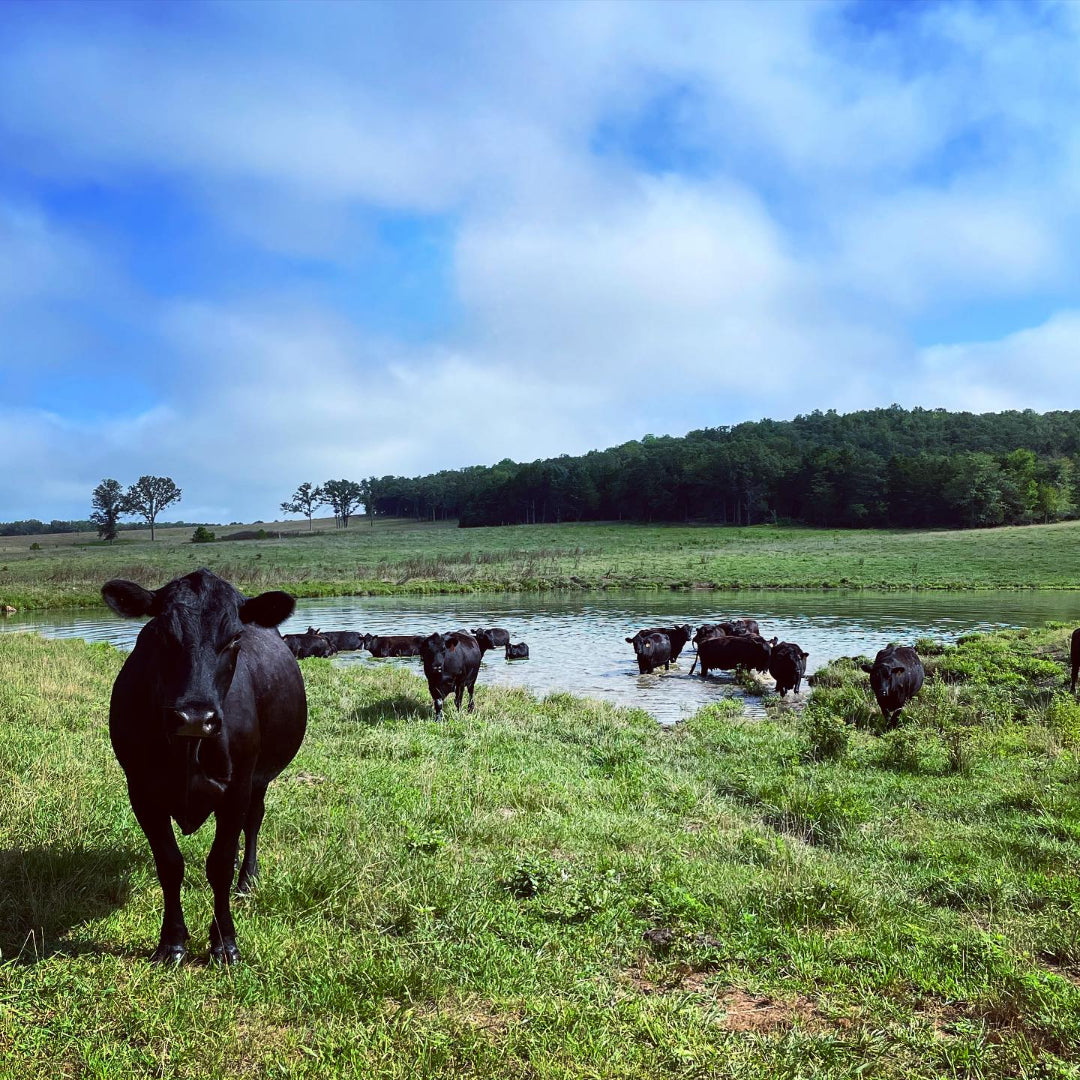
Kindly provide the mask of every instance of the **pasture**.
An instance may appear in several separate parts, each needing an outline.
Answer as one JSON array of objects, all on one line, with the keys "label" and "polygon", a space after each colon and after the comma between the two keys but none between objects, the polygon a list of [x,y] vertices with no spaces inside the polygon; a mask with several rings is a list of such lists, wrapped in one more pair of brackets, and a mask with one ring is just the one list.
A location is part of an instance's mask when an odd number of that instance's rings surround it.
[{"label": "pasture", "polygon": [[[4,804],[0,830],[0,1076],[297,1077],[803,1077],[1073,1076],[1080,1047],[1080,708],[1066,691],[1067,628],[979,635],[945,650],[922,642],[929,680],[898,730],[882,734],[865,676],[847,661],[830,666],[801,715],[773,700],[764,720],[750,720],[730,701],[665,730],[641,711],[478,686],[476,714],[434,723],[424,681],[404,669],[303,662],[312,722],[297,760],[271,788],[261,850],[263,876],[253,896],[235,906],[244,964],[232,971],[191,963],[178,970],[151,969],[144,959],[157,940],[161,898],[147,847],[131,812],[106,731],[108,692],[124,655],[109,646],[0,635],[0,773]],[[211,829],[180,841],[189,863],[184,900],[196,954],[205,956],[211,897],[201,871]]]},{"label": "pasture", "polygon": [[[458,529],[453,522],[422,523],[406,520],[356,518],[347,530],[334,530],[331,522],[319,521],[313,534],[295,520],[282,524],[283,538],[191,544],[192,528],[161,530],[154,544],[144,532],[123,532],[117,544],[103,545],[88,534],[0,538],[0,608],[82,607],[100,605],[99,585],[109,577],[124,576],[152,588],[203,565],[248,592],[281,587],[297,596],[623,588],[689,589],[754,588],[986,589],[991,588],[1076,588],[1080,583],[1080,522],[962,531],[821,530],[780,526],[737,527],[600,523]],[[216,528],[219,537],[260,527],[274,533],[278,524]]]}]

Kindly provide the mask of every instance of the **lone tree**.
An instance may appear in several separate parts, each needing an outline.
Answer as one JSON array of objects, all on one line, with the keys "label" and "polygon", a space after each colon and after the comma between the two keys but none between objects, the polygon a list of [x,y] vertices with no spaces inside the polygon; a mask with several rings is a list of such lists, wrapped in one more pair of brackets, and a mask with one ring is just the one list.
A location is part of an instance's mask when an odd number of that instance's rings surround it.
[{"label": "lone tree", "polygon": [[169,477],[160,477],[145,475],[129,487],[125,496],[122,512],[138,515],[144,518],[150,526],[152,542],[155,537],[154,527],[157,515],[164,509],[181,499],[181,491]]},{"label": "lone tree", "polygon": [[284,513],[299,513],[307,517],[309,524],[309,532],[312,528],[312,518],[315,510],[326,503],[327,499],[322,488],[317,486],[313,487],[310,482],[305,482],[298,487],[291,500],[283,502],[280,507]]},{"label": "lone tree", "polygon": [[363,501],[363,491],[360,485],[353,481],[342,479],[340,480],[328,480],[321,486],[324,502],[331,506],[336,517],[340,519],[343,528],[347,528],[349,518],[359,507]]},{"label": "lone tree", "polygon": [[104,479],[92,492],[92,511],[89,519],[96,524],[99,538],[108,541],[116,540],[119,516],[125,511],[125,496],[122,485],[116,479]]}]

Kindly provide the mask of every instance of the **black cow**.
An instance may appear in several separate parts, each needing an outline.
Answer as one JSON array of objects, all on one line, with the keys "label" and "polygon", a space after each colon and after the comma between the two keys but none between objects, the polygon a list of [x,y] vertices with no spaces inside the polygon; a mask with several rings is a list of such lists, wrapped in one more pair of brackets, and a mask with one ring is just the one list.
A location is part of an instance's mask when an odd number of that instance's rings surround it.
[{"label": "black cow", "polygon": [[916,695],[923,685],[925,674],[923,665],[915,650],[910,647],[891,644],[877,653],[873,665],[862,665],[862,670],[870,674],[870,683],[887,726],[895,726],[902,708]]},{"label": "black cow", "polygon": [[515,644],[508,643],[505,647],[505,658],[508,660],[521,659],[529,659],[529,648],[527,644],[523,642]]},{"label": "black cow", "polygon": [[783,642],[772,646],[769,663],[769,671],[776,681],[776,692],[782,696],[792,689],[795,694],[799,693],[802,678],[805,676],[805,663],[809,654],[793,643]]},{"label": "black cow", "polygon": [[668,668],[672,659],[672,647],[670,638],[664,631],[641,631],[632,638],[625,639],[634,647],[640,674],[650,673],[662,664]]},{"label": "black cow", "polygon": [[[627,642],[633,644],[638,640],[657,633],[666,635],[669,639],[671,651],[671,662],[676,661],[684,647],[691,637],[691,628],[689,624],[678,626],[649,628],[640,631],[632,638],[626,638]],[[635,644],[635,653],[637,648]]]},{"label": "black cow", "polygon": [[1071,679],[1071,688],[1075,696],[1078,676],[1080,672],[1080,627],[1073,632],[1071,639],[1071,664],[1072,668]]},{"label": "black cow", "polygon": [[158,945],[150,959],[157,964],[183,960],[188,935],[179,898],[185,865],[169,820],[174,818],[185,835],[196,831],[212,812],[216,817],[216,832],[205,867],[214,895],[214,914],[210,929],[211,958],[229,964],[239,961],[229,897],[241,830],[246,838],[237,888],[248,891],[257,874],[257,842],[268,784],[290,763],[304,739],[307,717],[306,691],[298,665],[274,628],[291,614],[295,600],[284,592],[268,592],[250,599],[204,568],[151,591],[126,580],[109,580],[101,590],[106,603],[118,614],[130,617],[151,616],[115,681],[110,704],[110,735],[115,755],[126,775],[132,809],[151,846],[164,898],[164,916]]},{"label": "black cow", "polygon": [[421,655],[421,647],[424,637],[416,635],[367,636],[366,643],[363,647],[370,651],[372,657],[407,657]]},{"label": "black cow", "polygon": [[756,621],[748,618],[736,619],[717,624],[718,628],[722,630],[725,635],[732,636],[740,636],[753,635],[760,636],[760,628]]},{"label": "black cow", "polygon": [[469,692],[469,713],[474,710],[474,687],[481,661],[480,647],[473,635],[460,631],[442,634],[436,633],[422,640],[420,653],[434,705],[436,721],[442,718],[443,701],[452,690],[455,695],[455,706],[460,712],[464,690]]},{"label": "black cow", "polygon": [[322,633],[309,627],[308,631],[302,634],[289,634],[281,635],[286,644],[294,656],[298,659],[313,657],[320,657],[325,658],[334,655],[337,650]]},{"label": "black cow", "polygon": [[777,638],[767,641],[757,635],[745,635],[733,636],[726,634],[704,640],[698,647],[698,659],[701,665],[701,677],[707,677],[711,669],[730,670],[740,666],[761,671],[768,671],[772,648],[776,644]]},{"label": "black cow", "polygon": [[495,648],[502,647],[510,644],[510,634],[505,628],[492,627],[487,629],[481,628],[472,629],[471,633],[479,645],[482,653]]},{"label": "black cow", "polygon": [[[695,632],[692,640],[696,650],[700,651],[700,646],[703,641],[720,636],[724,636],[725,633],[719,624],[702,624]],[[693,674],[699,658],[696,655],[689,673]]]},{"label": "black cow", "polygon": [[308,633],[317,633],[327,640],[336,652],[349,651],[355,651],[366,648],[366,641],[367,635],[352,631],[331,631],[315,630],[309,626]]}]

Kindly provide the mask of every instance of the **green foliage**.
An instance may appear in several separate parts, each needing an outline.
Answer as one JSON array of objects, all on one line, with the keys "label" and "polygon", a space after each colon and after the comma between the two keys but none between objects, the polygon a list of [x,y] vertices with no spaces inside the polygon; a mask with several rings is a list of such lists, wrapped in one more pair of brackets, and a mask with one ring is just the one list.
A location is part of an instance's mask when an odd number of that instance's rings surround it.
[{"label": "green foliage", "polygon": [[807,738],[806,759],[813,761],[833,761],[841,759],[846,755],[850,741],[850,729],[846,720],[827,709],[820,707],[806,710],[804,724]]},{"label": "green foliage", "polygon": [[215,533],[204,526],[198,526],[194,531],[191,538],[191,543],[208,543],[213,542],[217,539]]}]

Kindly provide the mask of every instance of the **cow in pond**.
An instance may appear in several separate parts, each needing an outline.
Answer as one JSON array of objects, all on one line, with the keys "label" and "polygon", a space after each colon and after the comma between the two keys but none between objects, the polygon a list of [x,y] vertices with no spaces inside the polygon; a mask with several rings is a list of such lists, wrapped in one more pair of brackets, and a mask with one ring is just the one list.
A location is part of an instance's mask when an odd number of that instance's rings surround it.
[{"label": "cow in pond", "polygon": [[1078,676],[1080,672],[1080,627],[1073,632],[1071,639],[1071,650],[1070,654],[1071,662],[1071,689],[1075,696]]},{"label": "cow in pond", "polygon": [[505,660],[525,659],[529,659],[529,647],[525,642],[519,643],[508,643],[505,647]]},{"label": "cow in pond", "polygon": [[453,691],[455,696],[455,706],[460,712],[464,690],[468,689],[469,697],[468,711],[472,712],[474,708],[474,687],[481,661],[480,648],[474,636],[461,630],[449,633],[435,633],[422,640],[420,653],[434,706],[436,720],[442,719],[443,700]]},{"label": "cow in pond", "polygon": [[748,618],[742,619],[734,619],[716,624],[727,636],[740,636],[753,635],[760,636],[760,628],[756,621]]},{"label": "cow in pond", "polygon": [[662,634],[668,636],[671,653],[670,661],[675,663],[691,636],[691,628],[689,624],[684,624],[680,626],[656,627],[640,630],[633,638],[626,638],[627,642],[633,645],[637,654],[639,648],[636,643],[654,634]]},{"label": "cow in pond", "polygon": [[773,646],[770,653],[769,670],[776,682],[776,692],[783,697],[789,690],[793,690],[795,694],[799,693],[802,678],[805,676],[805,664],[809,655],[796,644],[788,642],[782,642]]},{"label": "cow in pond", "polygon": [[309,627],[304,634],[286,634],[281,636],[292,653],[297,659],[316,657],[326,658],[334,655],[337,650],[322,632]]},{"label": "cow in pond", "polygon": [[[692,641],[696,650],[700,650],[700,646],[703,641],[717,637],[724,636],[725,633],[719,624],[703,624],[695,631]],[[689,673],[693,674],[699,658],[696,655]]]},{"label": "cow in pond", "polygon": [[209,933],[212,960],[230,964],[240,960],[229,900],[241,830],[246,838],[237,889],[248,891],[257,875],[257,844],[268,784],[291,762],[304,738],[308,707],[300,669],[275,628],[293,612],[294,599],[284,592],[267,592],[250,599],[204,568],[152,591],[120,578],[104,584],[101,595],[112,610],[126,617],[150,617],[114,683],[110,707],[110,737],[116,758],[126,774],[131,807],[152,848],[164,900],[164,916],[158,945],[151,957],[153,963],[177,963],[183,959],[189,935],[180,906],[184,864],[170,821],[174,818],[185,835],[195,832],[213,812],[217,830],[205,866],[214,897],[214,913]]},{"label": "cow in pond", "polygon": [[368,635],[353,631],[332,631],[314,630],[310,626],[307,631],[319,634],[327,640],[336,652],[356,651],[366,648],[365,642]]},{"label": "cow in pond", "polygon": [[650,673],[662,664],[667,670],[672,659],[672,648],[671,641],[667,633],[659,630],[641,631],[632,638],[625,639],[634,647],[640,674]]},{"label": "cow in pond", "polygon": [[925,674],[923,665],[914,648],[892,644],[878,652],[872,665],[864,664],[861,669],[869,674],[872,689],[887,726],[895,726],[902,708],[916,695],[923,685]]},{"label": "cow in pond", "polygon": [[732,636],[724,634],[704,640],[698,647],[698,659],[701,665],[701,677],[707,677],[711,669],[730,670],[740,666],[749,669],[763,671],[768,671],[772,648],[777,642],[776,638],[767,641],[757,635]]},{"label": "cow in pond", "polygon": [[510,644],[510,635],[506,629],[497,627],[477,628],[470,632],[480,646],[481,653]]},{"label": "cow in pond", "polygon": [[403,635],[377,636],[365,635],[366,643],[363,647],[367,649],[373,657],[385,658],[390,657],[408,657],[421,655],[421,645],[424,639],[421,635]]}]

